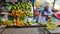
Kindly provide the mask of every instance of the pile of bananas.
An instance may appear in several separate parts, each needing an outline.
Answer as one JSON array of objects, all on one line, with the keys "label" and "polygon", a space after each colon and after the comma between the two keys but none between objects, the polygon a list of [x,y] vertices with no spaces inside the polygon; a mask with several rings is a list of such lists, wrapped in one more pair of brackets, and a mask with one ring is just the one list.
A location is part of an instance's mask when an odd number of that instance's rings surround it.
[{"label": "pile of bananas", "polygon": [[33,13],[29,12],[31,11],[27,11],[26,10],[25,15],[30,17],[33,16]]},{"label": "pile of bananas", "polygon": [[12,5],[12,10],[10,14],[8,15],[13,16],[24,17],[29,16],[33,16],[33,14],[31,12],[31,5],[30,4],[26,2],[22,3],[18,2],[18,3]]},{"label": "pile of bananas", "polygon": [[24,25],[29,25],[27,26],[34,24],[32,22],[28,21],[24,23],[26,24]]},{"label": "pile of bananas", "polygon": [[24,21],[20,20],[20,18],[16,18],[15,20],[15,17],[13,21],[6,20],[2,20],[2,22],[0,19],[0,27],[2,25],[6,27],[7,26],[27,26],[25,25],[30,26],[35,23],[31,22],[31,21],[22,22]]},{"label": "pile of bananas", "polygon": [[25,17],[26,16],[24,12],[19,10],[17,10],[16,13],[17,16],[20,17]]},{"label": "pile of bananas", "polygon": [[0,27],[1,25],[5,26],[3,25],[8,26],[12,26],[13,22],[8,20],[2,19],[0,19]]},{"label": "pile of bananas", "polygon": [[16,10],[12,10],[11,13],[8,14],[11,16],[15,16],[15,14]]},{"label": "pile of bananas", "polygon": [[26,2],[22,3],[18,2],[17,4],[13,4],[12,7],[14,9],[19,9],[23,11],[30,10],[31,9],[31,5],[30,4]]},{"label": "pile of bananas", "polygon": [[19,10],[15,10],[13,9],[9,15],[12,16],[24,17],[26,16],[24,12]]},{"label": "pile of bananas", "polygon": [[23,26],[24,25],[23,21],[22,21],[18,18],[16,19],[14,19],[14,25],[17,26]]},{"label": "pile of bananas", "polygon": [[5,21],[2,22],[3,25],[9,26],[13,26],[13,22],[5,20]]}]

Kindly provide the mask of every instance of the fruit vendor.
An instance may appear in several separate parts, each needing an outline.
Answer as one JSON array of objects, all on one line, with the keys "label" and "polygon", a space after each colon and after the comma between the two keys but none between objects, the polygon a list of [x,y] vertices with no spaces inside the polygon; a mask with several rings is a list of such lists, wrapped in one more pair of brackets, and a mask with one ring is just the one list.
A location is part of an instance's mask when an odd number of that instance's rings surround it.
[{"label": "fruit vendor", "polygon": [[52,12],[50,8],[49,10],[49,6],[47,5],[45,6],[43,11],[45,16],[46,16],[46,20],[48,20],[50,17]]}]

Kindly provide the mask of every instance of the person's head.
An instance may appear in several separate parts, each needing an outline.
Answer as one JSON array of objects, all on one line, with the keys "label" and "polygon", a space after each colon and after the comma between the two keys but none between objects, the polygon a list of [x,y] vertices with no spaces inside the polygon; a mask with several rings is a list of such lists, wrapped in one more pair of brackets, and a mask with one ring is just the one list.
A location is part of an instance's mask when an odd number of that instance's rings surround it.
[{"label": "person's head", "polygon": [[45,6],[44,9],[47,10],[49,9],[49,6]]}]

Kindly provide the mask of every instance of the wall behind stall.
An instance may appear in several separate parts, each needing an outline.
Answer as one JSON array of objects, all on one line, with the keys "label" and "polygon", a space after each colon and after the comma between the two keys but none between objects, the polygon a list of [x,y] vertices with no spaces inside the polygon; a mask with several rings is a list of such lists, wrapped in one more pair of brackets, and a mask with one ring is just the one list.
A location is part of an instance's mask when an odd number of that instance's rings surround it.
[{"label": "wall behind stall", "polygon": [[60,10],[60,0],[56,0],[55,3],[55,4],[54,8],[58,10]]},{"label": "wall behind stall", "polygon": [[42,5],[47,1],[45,0],[36,0],[36,3],[37,1],[40,6],[42,3]]},{"label": "wall behind stall", "polygon": [[49,6],[52,10],[53,6],[53,4],[54,0],[36,0],[36,3],[37,1],[39,5],[43,5],[43,6],[47,4],[47,2]]}]

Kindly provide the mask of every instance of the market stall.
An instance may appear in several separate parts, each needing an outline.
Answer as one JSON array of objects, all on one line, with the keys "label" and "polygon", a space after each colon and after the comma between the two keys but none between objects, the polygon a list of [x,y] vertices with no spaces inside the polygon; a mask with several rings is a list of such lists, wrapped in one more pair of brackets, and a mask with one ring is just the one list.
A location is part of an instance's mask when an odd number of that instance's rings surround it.
[{"label": "market stall", "polygon": [[[40,9],[41,9],[41,12],[43,9],[42,7],[44,7],[47,6],[49,4],[47,1],[44,0],[43,1],[39,1],[39,0],[9,0],[8,1],[6,0],[6,1],[1,1],[1,3],[2,5],[0,5],[0,11],[2,12],[0,13],[0,28],[48,27],[49,28],[49,26],[48,25],[50,25],[51,26],[51,22],[53,25],[54,23],[52,23],[53,21],[49,20],[48,18],[52,18],[53,17],[52,14],[51,15],[49,15],[49,17],[47,18],[46,19],[48,19],[46,22],[45,18],[48,15],[44,11],[45,15],[42,16],[45,16],[45,17],[43,17],[44,18],[44,20],[39,19],[42,21],[37,21],[38,19],[37,19],[38,17],[37,17],[39,14],[38,12],[36,16],[33,15],[37,13],[34,13],[36,10],[37,12],[40,11]],[[52,7],[54,6],[54,3]],[[42,3],[44,1],[44,3]],[[42,6],[42,7],[39,7]],[[56,26],[56,27],[59,25]],[[39,9],[37,10],[37,9]],[[3,3],[3,4],[2,4]],[[41,8],[42,8],[42,9]],[[52,11],[53,12],[53,11]],[[56,16],[56,15],[55,15]],[[35,19],[36,18],[36,19]],[[59,18],[60,19],[60,18]],[[52,19],[53,20],[53,19]],[[48,23],[47,22],[48,22]],[[47,24],[46,24],[47,23]],[[50,24],[49,24],[50,23]],[[56,25],[56,24],[55,24]]]},{"label": "market stall", "polygon": [[[47,27],[47,31],[50,31],[50,30],[55,30],[57,27],[60,27],[60,13],[59,10],[55,9],[56,8],[58,7],[55,5],[55,1],[50,1],[50,0],[6,0],[6,1],[2,0],[0,1],[1,4],[0,4],[0,28],[3,28],[4,30],[3,31],[5,30],[4,28],[8,29],[7,28],[34,28],[34,27],[40,27],[42,30],[45,29],[45,27]],[[50,9],[54,9],[51,11],[51,14],[48,13],[48,14],[45,11],[44,14],[42,15],[42,17],[39,18],[39,16],[41,16],[40,14],[39,11],[43,12],[43,10],[46,11],[46,10],[44,10],[44,7],[46,8],[45,6],[47,6],[48,7],[49,6]],[[47,16],[48,18],[45,17]],[[57,18],[57,19],[54,19]],[[47,5],[49,5],[47,6]],[[54,13],[52,14],[52,13]],[[46,14],[44,15],[44,14]],[[53,15],[55,15],[53,16]],[[49,30],[49,29],[51,29]],[[50,2],[49,1],[50,1]],[[49,16],[48,16],[49,15]],[[46,18],[46,19],[45,19]],[[59,22],[59,23],[58,22]],[[50,33],[50,32],[49,33]]]},{"label": "market stall", "polygon": [[[4,16],[0,16],[0,23],[1,21],[0,25],[4,27],[9,26],[21,26],[32,25],[34,23],[29,22],[28,19],[29,18],[33,17],[33,9],[31,1],[29,0],[23,1],[25,0],[9,0],[7,1],[8,0],[4,1],[4,4],[0,6],[1,8],[0,7],[1,11],[0,9],[1,13],[0,14]],[[3,2],[2,0],[1,5]],[[27,22],[28,20],[28,24]]]}]

